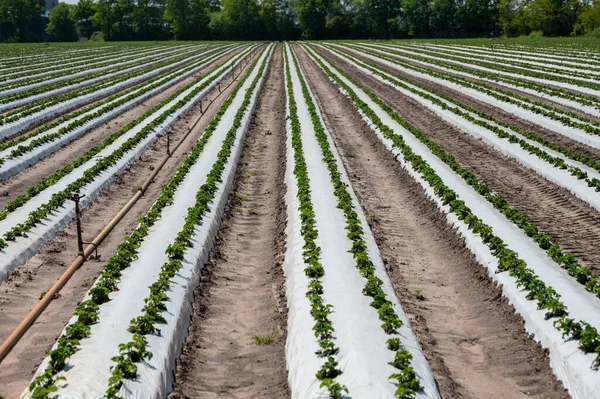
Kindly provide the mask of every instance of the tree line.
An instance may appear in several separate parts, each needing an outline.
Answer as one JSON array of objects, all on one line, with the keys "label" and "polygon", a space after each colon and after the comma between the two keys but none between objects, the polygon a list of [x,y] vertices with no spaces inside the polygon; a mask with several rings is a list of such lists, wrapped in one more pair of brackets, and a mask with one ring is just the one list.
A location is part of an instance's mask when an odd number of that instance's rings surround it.
[{"label": "tree line", "polygon": [[122,40],[162,40],[175,38],[181,40],[284,40],[307,39],[377,39],[443,37],[475,37],[537,35],[551,36],[586,35],[600,36],[600,0],[80,0],[76,5],[61,3],[51,11],[46,27],[41,16],[45,10],[45,0],[0,0],[0,41],[40,41],[44,28],[55,41],[74,41],[81,37],[111,41]]}]

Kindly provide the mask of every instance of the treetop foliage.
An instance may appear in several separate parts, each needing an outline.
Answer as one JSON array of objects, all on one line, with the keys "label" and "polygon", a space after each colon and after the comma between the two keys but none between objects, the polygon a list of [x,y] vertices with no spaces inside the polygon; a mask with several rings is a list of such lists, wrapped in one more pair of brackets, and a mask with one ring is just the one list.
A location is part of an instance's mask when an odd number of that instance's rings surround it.
[{"label": "treetop foliage", "polygon": [[62,3],[53,9],[48,19],[41,17],[45,12],[45,0],[0,0],[0,41],[40,41],[44,30],[56,41],[74,41],[77,37],[110,40],[164,40],[173,38],[183,40],[248,40],[345,39],[433,38],[522,36],[546,36],[591,35],[600,38],[600,0],[81,0],[75,5]]}]

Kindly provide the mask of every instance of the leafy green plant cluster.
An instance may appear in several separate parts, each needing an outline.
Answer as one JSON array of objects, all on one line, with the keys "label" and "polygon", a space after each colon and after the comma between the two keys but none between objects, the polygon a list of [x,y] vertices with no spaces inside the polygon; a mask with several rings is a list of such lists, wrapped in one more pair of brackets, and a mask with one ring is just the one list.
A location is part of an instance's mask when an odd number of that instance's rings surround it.
[{"label": "leafy green plant cluster", "polygon": [[[345,83],[320,60],[316,59],[326,73],[335,80],[353,101],[356,106],[374,123],[386,138],[392,141],[393,145],[401,151],[405,160],[428,182],[445,205],[449,205],[449,210],[466,223],[470,230],[479,235],[483,241],[497,258],[499,271],[508,271],[510,276],[516,279],[518,285],[528,292],[526,298],[530,300],[537,300],[538,309],[545,309],[547,319],[558,317],[558,321],[554,323],[555,327],[562,330],[565,335],[577,340],[577,331],[586,331],[585,341],[579,340],[579,348],[585,353],[593,353],[597,355],[595,363],[600,364],[600,336],[595,328],[582,321],[577,321],[567,318],[568,314],[567,308],[560,300],[560,296],[552,287],[548,287],[532,270],[528,268],[526,263],[498,237],[493,232],[492,228],[484,223],[460,200],[455,192],[445,185],[441,179],[431,167],[405,143],[404,139],[383,123],[373,110],[357,96],[356,92]],[[404,120],[386,104],[376,97],[373,93],[336,66],[330,63],[337,72],[369,96],[369,98],[428,147],[437,156],[444,161],[454,164],[456,161],[422,133]],[[485,185],[478,185],[480,195],[487,195]],[[464,178],[468,172],[452,168]],[[472,185],[479,183],[472,176],[467,182]],[[503,208],[502,202],[499,198],[498,207]],[[542,235],[537,238],[543,240]]]},{"label": "leafy green plant cluster", "polygon": [[303,252],[303,261],[306,266],[304,270],[305,274],[310,280],[306,295],[311,305],[311,314],[315,322],[313,329],[320,348],[316,354],[327,359],[315,375],[321,382],[321,388],[326,388],[331,398],[338,399],[348,388],[333,380],[333,379],[342,373],[334,357],[340,351],[334,341],[335,330],[329,317],[333,309],[331,305],[326,303],[323,298],[323,286],[321,280],[326,271],[320,261],[321,249],[316,243],[318,235],[307,168],[302,142],[301,124],[298,115],[298,108],[294,96],[289,57],[286,48],[284,52],[285,64],[285,73],[289,116],[291,124],[291,139],[294,156],[294,173],[298,189],[297,197],[300,204],[299,209],[301,220],[301,233],[304,239]]},{"label": "leafy green plant cluster", "polygon": [[[111,97],[99,104],[96,104],[76,113],[80,115],[96,108],[96,111],[74,121],[68,125],[61,128],[55,133],[46,135],[31,141],[28,145],[20,145],[9,153],[8,157],[0,158],[0,166],[4,163],[6,159],[13,159],[29,152],[40,146],[51,142],[72,131],[130,101],[140,97],[154,89],[162,85],[168,80],[172,79],[176,76],[184,74],[188,70],[194,68],[197,64],[212,60],[220,56],[220,53],[202,60],[178,71],[175,76],[170,75],[166,77],[160,76],[144,83],[144,87],[140,89],[136,88],[128,90],[125,94],[121,93]],[[21,136],[16,140],[5,143],[3,145],[6,149],[10,143],[21,142],[40,133],[41,128],[25,136]],[[49,124],[55,126],[61,123],[56,121]],[[73,114],[68,116],[73,119]],[[44,125],[44,131],[48,129]]]},{"label": "leafy green plant cluster", "polygon": [[[99,61],[93,60],[94,64],[90,66],[90,62],[80,62],[75,66],[70,65],[66,68],[59,65],[52,67],[31,71],[22,71],[17,73],[13,73],[9,75],[0,75],[0,83],[27,77],[26,84],[30,84],[35,83],[83,72],[92,68],[94,69],[113,65],[116,63],[123,63],[130,62],[134,59],[140,59],[141,56],[146,60],[151,60],[159,57],[163,54],[157,54],[157,49],[150,52],[147,51],[140,54],[126,54],[128,55],[119,54],[112,59],[106,59]],[[42,76],[31,76],[38,75],[45,72],[52,72]]]},{"label": "leafy green plant cluster", "polygon": [[[269,57],[265,57],[259,68],[258,73],[247,90],[243,101],[234,118],[233,124],[226,135],[216,160],[209,173],[205,184],[200,187],[196,195],[196,201],[193,207],[189,208],[184,225],[177,235],[173,243],[168,245],[166,252],[169,260],[162,265],[158,280],[150,286],[150,296],[144,299],[145,305],[142,310],[143,314],[131,320],[128,331],[134,334],[133,340],[120,346],[120,355],[111,358],[115,364],[111,368],[112,374],[109,380],[109,386],[105,396],[108,399],[119,398],[118,394],[123,384],[123,379],[136,379],[138,367],[134,365],[152,355],[148,351],[134,359],[126,355],[129,348],[136,345],[136,339],[141,336],[160,333],[157,325],[167,323],[162,314],[166,309],[166,303],[169,299],[167,294],[171,285],[171,281],[183,265],[184,256],[187,249],[193,247],[192,239],[196,232],[196,226],[200,225],[205,214],[210,211],[210,206],[217,192],[222,181],[222,174],[228,161],[245,113],[247,112],[253,95],[266,67]],[[209,127],[203,136],[212,135],[225,112],[231,105],[236,95],[249,77],[250,72],[241,79],[217,114],[211,121]],[[255,69],[260,57],[252,63],[251,70]],[[128,370],[127,374],[122,370]]]},{"label": "leafy green plant cluster", "polygon": [[[600,110],[600,100],[594,96],[576,93],[565,89],[549,86],[529,81],[517,79],[479,70],[464,67],[459,65],[417,56],[399,53],[392,49],[386,48],[385,53],[395,55],[406,58],[424,62],[429,64],[451,69],[460,72],[468,73],[484,79],[489,79],[493,81],[505,83],[511,85],[534,90],[540,93],[563,98],[574,101],[584,105],[596,107]],[[362,51],[362,47],[357,48],[353,45],[347,46]],[[378,51],[377,56],[382,55]]]},{"label": "leafy green plant cluster", "polygon": [[[104,77],[114,73],[118,73],[124,70],[135,67],[135,65],[124,65],[87,75],[79,76],[74,78],[53,83],[29,89],[16,93],[0,97],[0,104],[5,104],[28,97],[44,93],[56,89],[71,85],[75,85],[90,80]],[[158,56],[155,60],[149,62],[154,62],[158,59],[165,59],[165,61],[161,61],[162,64],[177,62],[189,56],[189,53],[181,53],[184,55],[173,56],[169,56],[167,62],[164,56]],[[150,61],[148,60],[144,60],[138,64],[141,65]],[[10,86],[5,86],[1,89],[6,90],[11,88]],[[151,67],[156,69],[156,63]]]},{"label": "leafy green plant cluster", "polygon": [[[344,182],[335,157],[331,149],[328,137],[307,85],[301,74],[299,66],[294,55],[294,64],[302,87],[303,95],[309,111],[317,140],[321,149],[324,161],[328,170],[337,200],[337,207],[343,211],[346,219],[346,226],[347,236],[352,242],[351,252],[360,273],[366,280],[362,293],[374,299],[370,305],[377,310],[379,318],[384,322],[381,326],[386,334],[395,334],[403,324],[394,308],[394,304],[386,298],[386,294],[382,288],[383,281],[375,275],[376,268],[369,256],[363,230],[362,224],[357,213],[354,208],[352,197]],[[400,345],[396,351],[394,362],[389,363],[400,370],[391,377],[397,380],[397,387],[396,397],[404,399],[414,398],[421,387],[415,372],[410,363],[412,355]]]},{"label": "leafy green plant cluster", "polygon": [[[95,92],[108,87],[121,83],[125,81],[150,72],[159,68],[170,65],[172,61],[169,60],[152,66],[147,68],[140,69],[114,77],[110,79],[93,84],[65,93],[48,97],[29,103],[25,109],[21,108],[8,112],[0,117],[0,126],[14,122],[24,117],[47,108],[53,105]],[[16,100],[15,101],[30,97],[25,94]],[[0,149],[4,149],[1,145]]]},{"label": "leafy green plant cluster", "polygon": [[[577,260],[575,255],[565,252],[558,244],[551,241],[549,235],[540,230],[538,226],[529,222],[528,218],[520,213],[517,209],[513,207],[502,197],[493,193],[488,186],[479,182],[472,173],[467,171],[452,157],[439,153],[441,158],[447,164],[480,194],[484,196],[494,207],[500,211],[512,222],[537,242],[541,249],[545,250],[550,258],[563,268],[589,291],[600,298],[600,282],[597,276],[591,272],[589,267],[581,265]],[[522,148],[537,155],[543,153],[552,159],[552,157],[536,147],[532,146],[525,141],[495,126],[482,121],[479,121],[457,107],[451,107],[433,96],[426,93],[422,93],[383,73],[378,69],[365,65],[361,61],[348,57],[359,64],[392,83],[424,97],[443,108],[449,110],[462,117],[488,129],[502,138],[506,138],[511,142],[520,144]],[[568,167],[581,173],[585,173],[578,168]],[[562,166],[566,167],[561,158],[555,158],[562,162]],[[597,186],[597,191],[600,191],[600,186]],[[592,179],[599,183],[599,179]],[[588,185],[592,184],[591,180]],[[494,120],[495,123],[500,123]]]},{"label": "leafy green plant cluster", "polygon": [[[98,322],[99,318],[99,306],[109,301],[111,293],[117,290],[123,270],[127,269],[138,256],[138,249],[151,228],[161,216],[164,208],[172,204],[176,191],[200,156],[222,116],[232,100],[228,99],[220,109],[216,116],[212,119],[201,138],[196,143],[183,163],[178,167],[173,176],[162,189],[157,200],[146,214],[139,221],[139,225],[133,233],[125,238],[123,242],[117,248],[116,255],[109,259],[97,282],[89,292],[89,298],[78,305],[75,314],[77,321],[68,328],[65,335],[59,338],[57,347],[48,353],[51,361],[44,373],[33,380],[29,387],[33,399],[47,398],[48,393],[56,391],[55,383],[61,379],[57,375],[64,367],[66,360],[77,351],[80,339],[89,336],[90,326]],[[142,349],[142,343],[146,343],[146,339],[143,334],[135,333],[132,340],[140,356],[130,354],[131,345],[124,345],[119,356],[123,357],[121,366],[113,374],[131,375],[133,368],[129,366],[130,362],[134,366],[133,359],[149,359],[148,354]],[[79,333],[76,338],[69,334],[71,328],[75,331],[84,331]],[[147,302],[147,306],[150,311],[154,304]],[[157,293],[157,298],[162,297]]]},{"label": "leafy green plant cluster", "polygon": [[[490,86],[483,82],[473,81],[466,78],[437,70],[433,70],[415,65],[408,62],[404,62],[396,58],[388,57],[382,54],[372,52],[361,48],[362,52],[374,56],[405,68],[430,75],[437,78],[461,85],[461,86],[473,89],[495,98],[501,101],[506,102],[559,122],[566,126],[582,130],[588,133],[596,135],[600,135],[600,122],[595,121],[580,115],[572,111],[565,111],[547,104],[527,98],[506,90]],[[426,88],[415,82],[410,82],[426,90]],[[541,143],[543,139],[539,138],[531,138]],[[361,60],[372,66],[376,66],[373,63]],[[397,78],[405,80],[401,76],[394,74]],[[579,120],[580,122],[574,121],[573,119]],[[337,47],[334,51],[338,52]],[[331,46],[327,47],[332,50]],[[502,124],[505,126],[509,124]]]},{"label": "leafy green plant cluster", "polygon": [[[102,172],[114,164],[148,135],[172,114],[187,103],[202,90],[218,78],[220,74],[230,69],[230,63],[220,68],[215,74],[200,85],[196,87],[186,96],[145,126],[137,133],[126,141],[111,154],[97,161],[95,165],[86,170],[81,177],[68,185],[65,189],[53,194],[49,202],[41,205],[35,210],[30,213],[26,221],[16,225],[2,235],[4,239],[0,239],[0,250],[8,246],[7,241],[12,241],[21,236],[26,237],[28,231],[39,223],[53,211],[59,207],[75,192],[92,181]],[[7,203],[4,210],[0,211],[0,220],[5,219],[9,213],[20,207],[44,189],[54,184],[73,170],[86,162],[96,155],[103,149],[166,105],[184,91],[203,78],[198,78],[189,86],[182,88],[148,111],[141,117],[133,121],[117,132],[113,133],[97,146],[89,150],[73,162],[65,166],[53,175],[43,179],[36,185],[29,188],[26,193]],[[232,64],[247,53],[241,53],[231,61]]]},{"label": "leafy green plant cluster", "polygon": [[[577,77],[588,79],[597,79],[597,75],[588,74],[583,71],[571,71],[553,68],[549,66],[544,67],[505,59],[501,64],[477,59],[473,57],[467,57],[438,52],[420,47],[417,53],[440,58],[445,60],[449,60],[487,68],[497,71],[538,78],[553,81],[576,84],[577,85],[596,89],[600,88],[598,84],[577,79]],[[568,77],[573,76],[573,78]]]}]

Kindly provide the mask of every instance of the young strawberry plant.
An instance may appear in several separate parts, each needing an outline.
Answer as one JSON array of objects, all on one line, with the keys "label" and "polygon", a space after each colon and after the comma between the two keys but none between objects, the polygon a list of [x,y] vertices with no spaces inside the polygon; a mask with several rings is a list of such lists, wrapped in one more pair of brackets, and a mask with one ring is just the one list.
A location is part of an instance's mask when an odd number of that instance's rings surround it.
[{"label": "young strawberry plant", "polygon": [[[177,235],[173,243],[168,245],[166,252],[169,260],[162,265],[158,280],[154,282],[150,289],[151,295],[144,300],[146,304],[142,310],[143,314],[131,320],[128,330],[135,334],[132,341],[119,345],[120,355],[111,358],[116,364],[111,367],[112,372],[105,398],[115,398],[125,379],[133,379],[137,378],[137,372],[133,371],[127,375],[120,372],[130,362],[134,364],[150,357],[152,353],[145,351],[146,340],[140,341],[139,337],[160,332],[158,325],[167,323],[162,314],[166,309],[166,303],[169,299],[167,294],[171,285],[170,281],[181,268],[185,257],[185,252],[194,245],[192,239],[196,233],[195,227],[201,224],[206,213],[210,211],[210,205],[213,201],[221,183],[223,172],[232,152],[232,148],[240,131],[242,118],[248,111],[252,97],[269,61],[268,54],[263,60],[254,79],[246,92],[242,103],[236,113],[231,127],[226,135],[216,160],[208,174],[207,181],[199,189],[196,195],[196,201],[193,207],[189,208],[184,225]],[[221,117],[228,108],[250,75],[248,72],[238,83],[217,116],[211,122],[211,126],[216,127],[221,121]],[[132,348],[140,348],[135,351],[136,357],[128,356]],[[257,66],[260,56],[253,63],[250,70],[254,70]]]},{"label": "young strawberry plant", "polygon": [[[547,286],[532,270],[528,268],[526,263],[498,237],[494,234],[493,230],[474,214],[457,195],[454,191],[445,185],[434,169],[430,167],[424,159],[413,152],[401,136],[385,125],[376,113],[363,101],[359,97],[354,90],[339,77],[342,76],[359,90],[366,94],[371,100],[385,111],[388,115],[422,142],[436,155],[445,162],[449,163],[455,172],[466,177],[468,172],[463,173],[457,162],[423,134],[402,118],[369,90],[335,65],[327,63],[311,51],[312,57],[321,67],[353,101],[355,105],[379,130],[387,138],[392,141],[394,147],[400,150],[404,158],[428,183],[434,189],[435,195],[444,200],[444,204],[449,205],[451,211],[467,224],[469,229],[480,236],[483,241],[498,259],[498,267],[500,271],[508,271],[510,275],[515,278],[520,286],[528,292],[527,299],[537,301],[538,309],[545,309],[546,319],[559,318],[567,321],[568,310],[560,299],[560,295],[551,287]],[[600,336],[596,330],[588,327],[587,323],[583,321],[568,320],[569,331],[581,331],[586,329],[588,335],[585,343],[579,346],[584,353],[591,353],[600,354],[600,345],[592,348],[593,344]],[[492,195],[488,187],[481,184],[483,195]],[[555,325],[561,332],[564,324],[558,321]],[[478,183],[473,176],[469,176],[472,184]],[[498,205],[505,202],[498,200]],[[587,342],[593,343],[587,346]]]},{"label": "young strawberry plant", "polygon": [[297,104],[294,95],[290,63],[287,44],[284,53],[284,67],[288,112],[290,120],[294,165],[294,174],[298,191],[297,195],[300,205],[299,210],[302,223],[301,231],[304,241],[302,257],[306,266],[304,270],[306,276],[310,279],[309,290],[306,295],[311,305],[311,314],[315,322],[313,329],[320,349],[316,354],[327,359],[320,370],[316,371],[316,378],[321,380],[321,387],[326,388],[331,398],[339,398],[342,392],[347,392],[347,388],[332,379],[341,374],[342,370],[338,368],[334,356],[339,350],[334,341],[334,335],[335,331],[329,316],[333,310],[331,305],[325,303],[323,296],[323,287],[321,280],[326,271],[320,261],[321,249],[316,243],[318,233],[313,205],[306,160],[302,146],[302,136]]},{"label": "young strawberry plant", "polygon": [[[402,323],[394,308],[393,303],[387,299],[382,287],[383,283],[375,274],[375,267],[369,256],[366,243],[363,236],[364,232],[362,225],[354,206],[352,197],[344,181],[335,157],[331,149],[328,137],[308,87],[303,77],[295,55],[293,55],[293,61],[302,89],[304,99],[308,107],[316,137],[320,147],[323,159],[327,166],[337,201],[337,207],[343,211],[346,221],[347,236],[352,242],[351,252],[356,263],[356,267],[366,281],[362,292],[374,299],[371,304],[377,311],[380,319],[383,323],[381,326],[385,333],[390,335],[396,334]],[[393,375],[402,375],[402,378],[397,379],[398,387],[396,398],[415,398],[416,393],[422,389],[410,362],[412,355],[399,344],[395,356],[408,360],[403,363],[394,362],[390,363],[400,371]]]}]

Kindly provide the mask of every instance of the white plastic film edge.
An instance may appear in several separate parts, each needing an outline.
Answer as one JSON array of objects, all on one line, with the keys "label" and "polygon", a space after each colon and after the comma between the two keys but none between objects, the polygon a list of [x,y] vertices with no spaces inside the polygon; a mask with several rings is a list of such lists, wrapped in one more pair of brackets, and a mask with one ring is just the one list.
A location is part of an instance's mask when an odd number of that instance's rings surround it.
[{"label": "white plastic film edge", "polygon": [[[55,211],[41,223],[28,232],[28,237],[20,237],[14,242],[9,242],[9,246],[0,251],[0,283],[6,279],[8,271],[17,268],[31,258],[47,240],[51,239],[69,223],[75,217],[75,212],[71,207],[63,206]],[[80,193],[86,195],[80,203],[81,210],[87,208],[101,192],[113,182],[116,177],[124,171],[163,133],[202,96],[214,87],[228,74],[227,70],[200,92],[192,100],[169,116],[166,120],[154,129],[154,133],[145,138],[132,150],[128,154],[127,158],[121,159],[113,166],[98,175],[94,181],[81,189]],[[32,209],[36,209],[41,204],[49,200],[52,193],[48,192],[45,196],[40,194],[29,204],[12,213],[6,220],[0,221],[0,225],[9,226],[11,215],[27,218]],[[72,178],[52,186],[52,192],[60,191],[72,181],[81,176],[86,169],[80,167],[72,172]],[[133,130],[115,142],[112,146],[118,146],[129,137],[133,135],[151,121],[147,120],[144,124],[136,126]],[[237,66],[241,61],[244,57],[235,62]],[[114,150],[110,150],[106,155],[110,154]],[[179,101],[175,99],[171,104]],[[100,153],[98,157],[104,156]]]},{"label": "white plastic film edge", "polygon": [[[395,352],[389,350],[386,343],[389,338],[397,337],[413,357],[411,363],[423,389],[417,393],[417,398],[441,398],[430,367],[410,326],[410,322],[406,316],[390,282],[380,253],[361,206],[354,192],[340,157],[323,120],[322,114],[317,106],[317,110],[328,139],[330,149],[336,160],[341,177],[351,195],[354,209],[361,222],[369,256],[375,267],[377,276],[383,283],[382,288],[403,323],[397,334],[389,335],[383,331],[376,309],[370,306],[372,299],[362,293],[366,280],[358,271],[350,251],[352,243],[347,237],[345,229],[346,221],[343,212],[337,208],[337,202],[327,168],[322,159],[320,147],[312,129],[302,129],[306,133],[303,141],[309,170],[313,194],[318,192],[318,198],[315,202],[318,229],[320,233],[317,243],[323,250],[323,265],[327,269],[323,280],[325,301],[332,304],[335,310],[331,318],[337,333],[336,340],[340,345],[339,361],[344,373],[337,379],[348,386],[352,397],[360,397],[395,398],[396,385],[388,377],[399,371],[387,362],[392,362]],[[305,124],[312,124],[307,111],[302,114]],[[318,105],[318,100],[309,89],[313,102]],[[301,93],[301,86],[296,89]]]},{"label": "white plastic film edge", "polygon": [[[110,111],[78,127],[54,141],[44,144],[27,153],[22,156],[11,159],[7,159],[4,164],[0,166],[0,180],[5,180],[14,175],[21,172],[37,162],[60,149],[65,145],[71,142],[107,121],[112,119],[140,103],[178,83],[215,61],[217,59],[213,59],[201,64],[189,71],[174,77],[163,84],[138,97],[134,98]],[[44,135],[36,136],[20,144],[25,145],[34,140],[42,137],[47,134],[51,134],[58,131],[58,130],[74,121],[70,120],[50,130]],[[234,50],[232,49],[219,56],[219,58]],[[95,108],[88,113],[92,113],[97,111]]]},{"label": "white plastic film edge", "polygon": [[[563,382],[574,399],[586,399],[600,396],[600,380],[597,372],[591,367],[594,357],[583,353],[578,348],[577,341],[563,339],[561,333],[553,325],[553,320],[545,320],[545,310],[538,310],[534,301],[529,301],[525,298],[526,294],[523,290],[517,287],[517,281],[506,272],[498,273],[497,259],[482,241],[479,236],[471,232],[466,224],[458,219],[436,196],[432,187],[405,161],[401,151],[395,148],[390,140],[386,138],[359,109],[359,112],[385,146],[394,154],[401,165],[424,189],[428,197],[432,199],[441,211],[446,215],[448,223],[454,226],[465,240],[466,246],[476,257],[479,263],[488,269],[489,275],[502,286],[503,294],[515,308],[516,313],[523,317],[526,328],[542,346],[549,349],[550,365],[559,380]],[[340,77],[348,84],[355,89],[351,83]],[[340,91],[347,95],[341,87]]]},{"label": "white plastic film edge", "polygon": [[[58,381],[59,390],[57,394],[59,398],[97,398],[103,396],[108,385],[109,368],[102,365],[111,365],[110,357],[116,354],[98,350],[96,343],[110,341],[111,348],[105,349],[113,353],[122,339],[133,335],[126,331],[130,319],[140,314],[144,296],[150,292],[146,287],[156,279],[163,261],[166,244],[172,241],[187,212],[188,206],[194,205],[196,189],[206,181],[207,174],[221,146],[226,133],[230,126],[226,123],[219,128],[221,139],[217,141],[216,132],[201,155],[204,160],[199,159],[178,189],[172,206],[165,209],[166,214],[151,228],[150,236],[144,240],[143,245],[148,251],[157,254],[140,253],[140,259],[134,261],[140,266],[153,266],[141,276],[137,267],[130,267],[123,272],[119,290],[111,295],[111,301],[101,305],[100,322],[92,327],[92,334],[82,341],[81,349],[67,361],[73,367],[60,374],[69,377],[66,382]],[[252,107],[244,116],[230,159],[224,170],[223,179],[211,210],[201,226],[196,227],[196,233],[192,240],[196,245],[186,251],[183,267],[175,278],[169,294],[168,309],[163,315],[168,323],[160,325],[161,337],[148,336],[149,350],[154,356],[148,363],[138,363],[139,381],[132,384],[126,382],[120,393],[126,397],[145,399],[151,397],[160,398],[165,396],[171,388],[176,357],[181,350],[181,345],[187,335],[194,289],[197,284],[202,260],[207,257],[216,236],[235,170],[242,148],[242,140],[248,128],[258,93],[259,87],[253,96]],[[43,372],[48,365],[50,359],[46,357],[36,372],[36,376]],[[243,89],[238,92],[237,102],[241,104],[246,93]],[[118,300],[130,303],[129,307],[118,307]],[[31,398],[30,392],[26,389],[20,398]],[[96,330],[100,328],[112,336],[108,337]],[[234,102],[229,110],[233,113],[237,112]],[[70,374],[78,374],[78,379],[74,381]],[[67,326],[77,321],[74,315]],[[111,338],[114,334],[120,335],[114,342]],[[99,363],[99,367],[91,367],[93,362]],[[189,204],[181,206],[181,200]],[[155,241],[161,245],[155,245],[150,242]],[[125,321],[125,325],[116,319]],[[130,295],[135,290],[137,295]],[[246,83],[252,82],[250,77]]]}]

